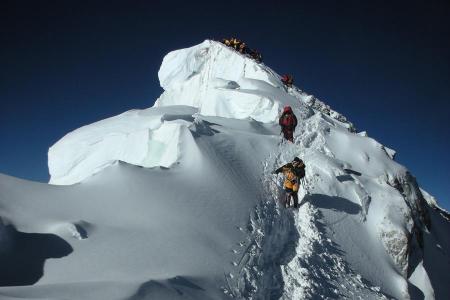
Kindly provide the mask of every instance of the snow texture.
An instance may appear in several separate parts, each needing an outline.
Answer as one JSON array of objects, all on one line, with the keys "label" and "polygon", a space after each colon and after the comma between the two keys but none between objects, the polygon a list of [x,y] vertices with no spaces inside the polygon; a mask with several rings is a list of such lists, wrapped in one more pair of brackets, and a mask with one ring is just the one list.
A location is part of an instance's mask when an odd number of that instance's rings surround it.
[{"label": "snow texture", "polygon": [[[164,91],[153,107],[142,110],[133,110],[80,128],[68,134],[49,149],[48,158],[50,184],[35,183],[0,174],[0,299],[361,299],[450,299],[447,275],[450,270],[450,214],[438,206],[436,199],[420,188],[416,180],[405,167],[394,161],[395,151],[370,138],[366,132],[357,133],[352,123],[321,101],[295,87],[285,88],[273,70],[217,42],[208,40],[196,46],[171,52],[164,59],[158,75]],[[297,155],[306,163],[306,176],[301,183],[299,209],[286,209],[280,203],[284,196],[282,176],[271,174],[274,169],[292,160]],[[277,120],[283,105],[291,105],[299,121],[292,144],[281,139]]]}]

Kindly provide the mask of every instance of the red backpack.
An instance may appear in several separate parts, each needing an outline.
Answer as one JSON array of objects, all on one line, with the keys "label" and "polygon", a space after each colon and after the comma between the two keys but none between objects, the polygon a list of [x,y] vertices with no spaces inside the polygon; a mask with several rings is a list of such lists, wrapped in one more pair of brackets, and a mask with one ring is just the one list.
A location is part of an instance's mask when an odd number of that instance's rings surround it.
[{"label": "red backpack", "polygon": [[292,128],[296,126],[294,117],[292,113],[287,113],[282,116],[280,121],[280,125],[287,128]]}]

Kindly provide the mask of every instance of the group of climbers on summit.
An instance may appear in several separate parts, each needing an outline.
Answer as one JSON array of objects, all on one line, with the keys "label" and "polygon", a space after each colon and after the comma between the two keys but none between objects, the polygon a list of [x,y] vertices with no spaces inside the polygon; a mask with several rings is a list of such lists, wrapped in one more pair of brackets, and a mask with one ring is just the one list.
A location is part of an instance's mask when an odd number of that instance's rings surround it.
[{"label": "group of climbers on summit", "polygon": [[256,50],[249,48],[246,43],[234,37],[233,37],[229,39],[225,38],[221,40],[222,43],[227,46],[232,48],[242,54],[247,55],[252,58],[258,63],[262,62],[262,55]]},{"label": "group of climbers on summit", "polygon": [[[254,59],[258,63],[262,62],[262,55],[257,50],[249,48],[247,44],[243,41],[234,37],[230,37],[232,38],[222,38],[221,43],[235,50],[240,53],[248,56]],[[293,83],[293,76],[289,74],[286,74],[281,77],[281,81],[284,85],[288,87],[292,87]]]}]

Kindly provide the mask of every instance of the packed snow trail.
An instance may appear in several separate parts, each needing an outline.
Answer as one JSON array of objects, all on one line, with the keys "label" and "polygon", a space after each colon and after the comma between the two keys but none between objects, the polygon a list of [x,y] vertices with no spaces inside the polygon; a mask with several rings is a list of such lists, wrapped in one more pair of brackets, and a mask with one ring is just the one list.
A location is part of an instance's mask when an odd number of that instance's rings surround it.
[{"label": "packed snow trail", "polygon": [[[314,161],[310,158],[315,155],[305,147],[301,147],[300,141],[312,133],[304,126],[308,123],[308,119],[300,123],[298,127],[295,144],[282,140],[278,145],[278,152],[273,154],[266,163],[265,173],[267,190],[279,210],[284,211],[284,215],[290,222],[294,222],[295,233],[291,233],[290,247],[296,247],[290,250],[289,257],[282,266],[283,290],[281,294],[281,299],[345,298],[360,299],[388,299],[380,291],[380,287],[375,287],[353,271],[346,261],[339,246],[332,242],[327,236],[327,227],[323,220],[321,211],[314,206],[312,199],[318,196],[310,193],[314,191]],[[299,193],[299,209],[284,208],[280,201],[285,197],[282,189],[283,181],[282,175],[277,177],[278,181],[274,181],[271,171],[292,160],[296,156],[305,160],[307,173],[305,178],[302,182]]]}]

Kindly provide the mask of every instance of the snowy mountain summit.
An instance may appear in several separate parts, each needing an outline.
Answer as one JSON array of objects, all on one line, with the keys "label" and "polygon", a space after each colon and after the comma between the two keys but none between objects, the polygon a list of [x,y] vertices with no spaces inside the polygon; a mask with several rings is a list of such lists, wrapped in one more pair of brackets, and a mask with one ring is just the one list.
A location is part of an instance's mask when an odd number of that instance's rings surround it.
[{"label": "snowy mountain summit", "polygon": [[[395,152],[363,133],[358,133],[347,119],[322,102],[295,87],[287,88],[280,82],[280,76],[268,67],[220,43],[208,40],[190,48],[174,51],[165,56],[158,74],[164,92],[152,108],[130,111],[80,128],[68,134],[49,149],[48,158],[50,184],[35,183],[0,174],[0,299],[350,299],[450,299],[450,288],[447,275],[450,270],[450,214],[438,206],[435,199],[423,190],[409,171],[394,160]],[[306,165],[306,176],[300,187],[300,209],[285,209],[279,202],[284,196],[282,176],[272,174],[273,170],[296,157],[302,158]],[[284,105],[291,105],[299,121],[292,144],[281,139],[278,119]]]}]

